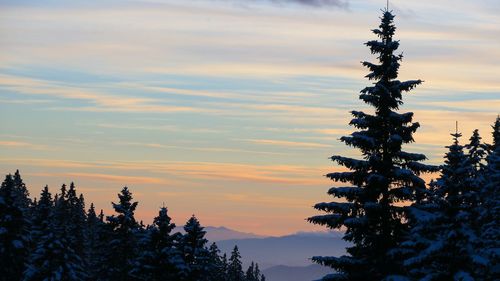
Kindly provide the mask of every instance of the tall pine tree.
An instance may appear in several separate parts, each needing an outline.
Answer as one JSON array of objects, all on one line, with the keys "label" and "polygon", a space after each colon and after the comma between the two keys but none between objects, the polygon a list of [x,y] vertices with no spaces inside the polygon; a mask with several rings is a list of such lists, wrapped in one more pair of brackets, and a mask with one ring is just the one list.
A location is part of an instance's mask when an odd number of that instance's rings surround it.
[{"label": "tall pine tree", "polygon": [[84,238],[85,236],[85,248],[84,252],[85,262],[87,269],[89,280],[101,280],[101,277],[105,276],[108,269],[106,265],[107,248],[110,237],[110,232],[103,219],[102,209],[100,216],[96,215],[94,204],[92,202],[87,213],[87,217],[85,225]]},{"label": "tall pine tree", "polygon": [[407,270],[406,276],[413,280],[427,280],[431,281],[448,280],[466,281],[474,280],[476,268],[484,266],[483,260],[473,248],[478,241],[474,223],[476,216],[477,192],[470,181],[473,167],[469,158],[464,152],[463,146],[458,143],[461,133],[452,134],[454,141],[452,145],[446,147],[450,150],[446,154],[441,176],[431,187],[425,199],[411,207],[412,213],[410,220],[413,224],[410,239],[402,244],[410,254],[405,258],[404,265]]},{"label": "tall pine tree", "polygon": [[70,245],[80,257],[84,257],[85,224],[86,218],[85,208],[83,195],[77,196],[75,184],[72,182],[66,194],[67,210],[67,220],[66,231]]},{"label": "tall pine tree", "polygon": [[21,177],[19,170],[16,170],[16,171],[13,177],[16,193],[16,203],[23,209],[27,211],[31,205],[31,200],[29,197],[29,193],[27,188]]},{"label": "tall pine tree", "polygon": [[0,188],[0,280],[20,280],[24,269],[24,264],[29,248],[29,216],[27,206],[25,207],[20,196],[23,192],[12,175],[7,175]]},{"label": "tall pine tree", "polygon": [[339,199],[333,202],[315,204],[315,209],[329,213],[309,218],[310,222],[333,228],[346,228],[344,239],[354,244],[347,249],[348,255],[340,257],[313,257],[313,261],[334,268],[337,273],[329,275],[323,280],[381,280],[390,274],[397,274],[400,270],[400,262],[388,255],[389,249],[397,246],[407,231],[406,219],[407,207],[399,203],[406,201],[411,201],[425,190],[425,183],[418,175],[423,172],[432,171],[436,168],[419,162],[426,159],[425,155],[404,152],[401,145],[413,142],[413,134],[420,125],[412,122],[413,113],[398,113],[399,106],[403,105],[402,94],[411,90],[421,83],[421,79],[402,82],[397,80],[399,67],[403,56],[395,54],[400,42],[393,39],[396,28],[393,23],[394,16],[390,11],[384,10],[379,28],[372,31],[380,38],[366,43],[372,53],[377,55],[378,63],[362,62],[371,71],[366,77],[375,83],[361,91],[359,98],[374,108],[374,114],[357,111],[351,112],[354,117],[349,123],[358,130],[340,140],[347,145],[359,149],[363,156],[361,160],[335,155],[330,158],[351,171],[330,173],[326,176],[336,182],[352,184],[344,187],[333,187],[327,193]]},{"label": "tall pine tree", "polygon": [[216,280],[225,280],[227,277],[227,262],[226,260],[224,265],[224,262],[223,257],[220,256],[220,251],[216,243],[214,242],[210,245],[209,250],[209,262],[211,266],[210,273],[210,279],[215,281]]},{"label": "tall pine tree", "polygon": [[231,281],[243,281],[245,280],[245,276],[242,267],[241,256],[239,252],[238,246],[234,246],[233,250],[229,259],[228,274],[228,280]]},{"label": "tall pine tree", "polygon": [[132,202],[132,195],[128,188],[129,187],[124,187],[118,195],[119,199],[119,203],[112,203],[114,209],[117,215],[108,216],[107,218],[109,227],[111,228],[111,238],[109,244],[109,251],[107,259],[109,269],[107,275],[108,278],[112,280],[121,280],[125,281],[134,279],[129,272],[133,269],[133,261],[136,257],[137,253],[137,234],[140,227],[134,216],[135,209],[137,208],[138,202]]},{"label": "tall pine tree", "polygon": [[222,279],[227,280],[228,278],[229,265],[227,255],[228,254],[224,253],[222,254],[221,260],[222,266],[220,274],[225,277]]},{"label": "tall pine tree", "polygon": [[45,186],[41,192],[39,200],[34,203],[32,215],[32,222],[31,237],[35,246],[38,241],[44,230],[48,228],[49,222],[50,222],[48,218],[50,217],[54,202],[53,203],[51,192],[50,194],[48,186]]},{"label": "tall pine tree", "polygon": [[480,180],[480,175],[483,171],[485,163],[484,162],[487,155],[488,147],[486,144],[482,143],[482,139],[479,133],[479,130],[475,129],[473,133],[469,140],[469,143],[465,147],[468,151],[467,155],[469,159],[470,163],[473,167],[473,173],[471,176],[471,180],[475,181]]},{"label": "tall pine tree", "polygon": [[181,251],[179,247],[179,241],[182,236],[180,233],[172,233],[176,225],[171,222],[171,218],[168,216],[167,207],[160,208],[158,216],[154,218],[153,225],[148,227],[141,240],[141,252],[134,263],[134,268],[132,272],[134,276],[141,280],[182,280],[186,277],[188,269],[183,259]]},{"label": "tall pine tree", "polygon": [[182,240],[182,247],[184,259],[189,269],[189,274],[186,280],[193,281],[201,281],[209,279],[210,261],[210,256],[206,245],[208,241],[205,237],[206,232],[199,222],[197,218],[193,215],[187,222],[184,227],[185,233]]}]

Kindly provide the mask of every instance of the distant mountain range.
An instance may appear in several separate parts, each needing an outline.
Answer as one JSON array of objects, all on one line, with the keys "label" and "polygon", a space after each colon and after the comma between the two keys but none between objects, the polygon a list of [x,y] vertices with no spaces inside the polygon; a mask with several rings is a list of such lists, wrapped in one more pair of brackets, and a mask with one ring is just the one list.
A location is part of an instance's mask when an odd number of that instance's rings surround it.
[{"label": "distant mountain range", "polygon": [[252,261],[258,262],[261,268],[264,269],[279,265],[292,266],[307,266],[311,265],[310,257],[325,255],[329,256],[333,255],[336,256],[345,254],[345,249],[348,244],[339,237],[341,236],[324,233],[300,233],[291,235],[279,237],[255,238],[222,240],[217,243],[221,251],[229,254],[235,245],[238,245],[240,251],[245,265]]},{"label": "distant mountain range", "polygon": [[[210,242],[216,242],[221,251],[229,256],[235,245],[239,247],[240,252],[242,256],[242,261],[245,268],[253,261],[258,263],[265,276],[267,281],[299,281],[316,280],[331,272],[331,269],[312,263],[310,259],[313,256],[339,256],[345,254],[345,249],[349,244],[341,239],[343,233],[334,231],[326,232],[300,232],[290,235],[275,237],[263,236],[251,233],[247,233],[234,230],[224,227],[216,227],[208,226],[204,228],[207,232],[206,237]],[[183,232],[182,227],[178,227],[174,230]]]},{"label": "distant mountain range", "polygon": [[304,267],[294,267],[281,265],[268,268],[268,269],[263,270],[263,274],[266,276],[266,280],[271,281],[304,281],[317,280],[332,272],[330,268],[325,267],[315,264]]},{"label": "distant mountain range", "polygon": [[[235,240],[255,238],[263,238],[267,237],[251,233],[242,232],[230,229],[222,226],[220,227],[207,226],[204,230],[207,232],[205,238],[212,242],[217,242],[223,240]],[[174,232],[179,232],[184,233],[183,227],[179,226],[175,228]]]}]

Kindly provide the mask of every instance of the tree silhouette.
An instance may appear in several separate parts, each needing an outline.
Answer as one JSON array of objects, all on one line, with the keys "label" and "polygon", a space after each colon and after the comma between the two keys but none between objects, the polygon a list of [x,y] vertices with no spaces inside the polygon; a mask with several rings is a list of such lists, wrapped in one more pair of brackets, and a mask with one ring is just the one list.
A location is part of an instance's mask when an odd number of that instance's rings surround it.
[{"label": "tree silhouette", "polygon": [[328,276],[326,280],[366,280],[367,276],[372,280],[380,280],[389,275],[396,273],[401,269],[400,262],[388,255],[388,251],[398,245],[408,230],[405,221],[407,207],[398,203],[413,200],[425,191],[425,182],[418,175],[423,172],[433,171],[437,168],[419,163],[426,159],[425,155],[403,152],[402,145],[413,142],[413,134],[420,125],[413,122],[413,113],[398,113],[399,106],[403,104],[402,94],[411,90],[423,82],[421,80],[397,81],[399,67],[403,56],[394,54],[400,43],[392,38],[396,29],[393,23],[394,15],[388,10],[384,10],[379,28],[372,31],[381,39],[366,42],[372,53],[377,55],[378,64],[367,62],[361,63],[371,71],[366,77],[376,83],[363,89],[359,98],[374,109],[374,114],[357,111],[351,112],[354,117],[349,124],[359,130],[340,139],[347,145],[359,149],[363,156],[361,160],[335,155],[330,158],[351,171],[330,173],[326,176],[336,182],[352,184],[348,186],[331,188],[327,193],[339,199],[333,202],[318,203],[314,207],[329,214],[308,218],[310,222],[333,228],[345,228],[346,232],[343,238],[354,245],[347,249],[348,255],[340,257],[313,257],[313,261],[333,268],[338,272]]}]

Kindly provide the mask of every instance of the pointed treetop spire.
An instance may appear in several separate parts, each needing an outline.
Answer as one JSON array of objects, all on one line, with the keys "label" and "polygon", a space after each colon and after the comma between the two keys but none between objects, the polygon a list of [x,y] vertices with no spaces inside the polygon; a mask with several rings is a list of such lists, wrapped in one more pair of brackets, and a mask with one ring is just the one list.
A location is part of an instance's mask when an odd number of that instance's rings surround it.
[{"label": "pointed treetop spire", "polygon": [[462,135],[459,131],[458,128],[458,121],[456,121],[456,128],[455,133],[452,133],[451,136],[453,136],[454,144],[457,145],[459,141],[459,138],[463,136]]}]

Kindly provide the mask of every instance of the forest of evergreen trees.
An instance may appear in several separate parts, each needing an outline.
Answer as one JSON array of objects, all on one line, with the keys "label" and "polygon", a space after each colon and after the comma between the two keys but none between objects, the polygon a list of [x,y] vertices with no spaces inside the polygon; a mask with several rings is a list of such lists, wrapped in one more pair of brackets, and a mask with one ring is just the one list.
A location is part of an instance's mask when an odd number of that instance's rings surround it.
[{"label": "forest of evergreen trees", "polygon": [[[323,280],[362,281],[366,280],[405,281],[467,281],[500,280],[500,222],[500,118],[493,124],[493,144],[482,143],[478,130],[474,131],[466,145],[460,145],[458,128],[453,135],[453,143],[447,147],[444,164],[440,166],[426,165],[420,162],[427,159],[425,155],[403,151],[402,146],[414,141],[413,135],[420,125],[413,121],[413,112],[397,113],[402,103],[402,93],[410,91],[423,82],[419,80],[401,81],[397,80],[402,55],[393,53],[399,48],[399,41],[393,39],[396,28],[393,22],[394,15],[386,9],[383,14],[379,28],[372,30],[380,39],[366,42],[372,53],[377,55],[378,63],[362,62],[371,71],[366,77],[375,83],[362,90],[359,98],[374,109],[372,114],[359,111],[352,111],[353,118],[349,124],[359,130],[339,139],[346,144],[360,150],[363,160],[335,155],[330,159],[351,171],[330,173],[326,176],[336,182],[349,185],[333,187],[327,192],[338,200],[316,204],[315,209],[328,213],[308,218],[312,223],[345,230],[343,239],[352,243],[347,249],[348,255],[337,257],[313,256],[314,262],[334,268],[335,273],[325,276]],[[419,176],[425,173],[438,173],[438,179],[428,184]]]},{"label": "forest of evergreen trees", "polygon": [[252,263],[244,273],[242,266],[241,257],[236,245],[229,258],[221,253],[215,243],[208,245],[208,241],[204,237],[206,233],[195,216],[191,217],[184,226],[185,233],[174,232],[175,224],[171,222],[166,207],[162,207],[151,225],[146,226],[134,218],[134,212],[138,204],[132,200],[132,194],[125,186],[118,195],[119,201],[113,204],[116,215],[104,216],[102,209],[98,215],[92,203],[86,212],[83,194],[78,195],[74,184],[62,186],[59,193],[52,196],[47,186],[42,191],[39,197],[33,200],[29,196],[28,190],[18,171],[13,175],[7,175],[0,188],[0,281],[25,280],[142,280],[217,281],[221,280],[236,281],[264,281],[265,277],[261,273],[257,264]]}]

